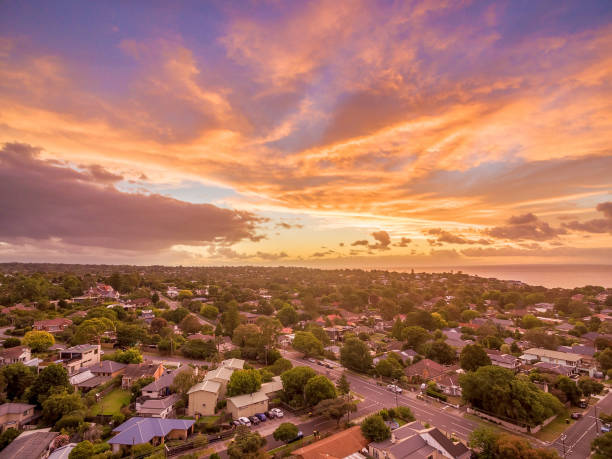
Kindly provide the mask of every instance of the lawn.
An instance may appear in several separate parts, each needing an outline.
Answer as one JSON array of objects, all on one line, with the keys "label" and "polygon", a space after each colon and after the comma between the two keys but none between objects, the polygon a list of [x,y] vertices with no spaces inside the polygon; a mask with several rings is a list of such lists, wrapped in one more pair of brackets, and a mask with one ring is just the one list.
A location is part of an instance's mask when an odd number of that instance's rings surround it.
[{"label": "lawn", "polygon": [[130,402],[132,392],[117,388],[102,398],[100,402],[91,408],[91,415],[94,416],[99,414],[112,415],[119,413],[122,407],[128,405]]},{"label": "lawn", "polygon": [[[540,440],[545,441],[552,441],[559,437],[569,426],[575,422],[569,417],[569,413],[565,413],[561,414],[552,422],[537,433],[533,435]],[[566,423],[567,419],[569,419],[570,423]]]},{"label": "lawn", "polygon": [[220,416],[216,415],[212,415],[210,416],[201,416],[197,421],[198,424],[214,424],[219,418],[220,420]]},{"label": "lawn", "polygon": [[314,441],[314,435],[309,435],[300,440],[280,446],[268,451],[268,454],[271,455],[279,454],[282,456],[287,454],[295,450],[300,448],[305,445],[310,444],[313,439]]}]

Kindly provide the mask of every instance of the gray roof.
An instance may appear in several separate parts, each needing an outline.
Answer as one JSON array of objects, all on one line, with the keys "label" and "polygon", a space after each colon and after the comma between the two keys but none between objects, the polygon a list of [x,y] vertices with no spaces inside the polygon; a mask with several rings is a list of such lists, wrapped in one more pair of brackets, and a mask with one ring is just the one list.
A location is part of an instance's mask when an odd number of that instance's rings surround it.
[{"label": "gray roof", "polygon": [[88,344],[80,344],[64,349],[64,352],[82,352],[98,348],[98,345]]},{"label": "gray roof", "polygon": [[51,443],[59,434],[58,432],[40,431],[32,431],[23,433],[7,446],[4,450],[0,451],[0,459],[28,458],[39,458],[47,449]]},{"label": "gray roof", "polygon": [[263,391],[259,391],[251,394],[246,394],[228,398],[228,401],[231,401],[235,406],[239,408],[248,406],[252,404],[262,402],[268,400],[267,396]]},{"label": "gray roof", "polygon": [[70,443],[68,444],[63,446],[53,451],[48,458],[49,459],[68,459],[69,457],[70,452],[75,448],[77,444],[75,443]]},{"label": "gray roof", "polygon": [[126,367],[127,365],[123,363],[112,361],[114,360],[104,360],[88,368],[92,373],[113,373],[122,369]]},{"label": "gray roof", "polygon": [[216,378],[224,380],[229,381],[232,374],[234,370],[224,367],[220,367],[218,368],[210,371],[205,375],[204,380],[208,380]]},{"label": "gray roof", "polygon": [[143,387],[142,390],[144,392],[158,391],[171,386],[173,383],[175,378],[182,369],[181,368],[165,373],[157,380]]},{"label": "gray roof", "polygon": [[27,410],[36,407],[33,405],[22,403],[5,403],[0,406],[0,415],[11,414],[17,414],[22,413]]},{"label": "gray roof", "polygon": [[163,410],[167,408],[177,402],[181,397],[177,394],[173,394],[167,397],[156,399],[149,399],[140,404],[141,409],[138,411],[149,410]]},{"label": "gray roof", "polygon": [[114,432],[120,432],[114,437],[107,442],[111,444],[132,445],[146,443],[155,437],[164,437],[174,430],[185,430],[190,428],[196,422],[193,420],[167,419],[153,418],[133,417],[128,420],[114,429]]},{"label": "gray roof", "polygon": [[462,442],[454,443],[449,439],[437,428],[434,428],[427,433],[441,446],[454,458],[458,458],[463,456],[470,451]]},{"label": "gray roof", "polygon": [[205,380],[193,386],[189,389],[188,394],[190,394],[194,392],[203,391],[209,392],[213,393],[218,394],[221,387],[221,385],[219,382],[210,380]]}]

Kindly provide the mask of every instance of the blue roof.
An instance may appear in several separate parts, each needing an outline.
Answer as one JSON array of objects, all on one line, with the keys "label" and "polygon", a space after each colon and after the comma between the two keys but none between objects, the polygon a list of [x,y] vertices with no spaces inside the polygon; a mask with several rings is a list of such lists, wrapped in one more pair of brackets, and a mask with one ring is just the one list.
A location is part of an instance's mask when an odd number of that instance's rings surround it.
[{"label": "blue roof", "polygon": [[185,430],[191,427],[195,422],[194,420],[168,419],[153,418],[133,417],[128,420],[114,429],[114,432],[120,432],[107,442],[111,444],[132,445],[146,443],[155,437],[163,437],[174,430]]}]

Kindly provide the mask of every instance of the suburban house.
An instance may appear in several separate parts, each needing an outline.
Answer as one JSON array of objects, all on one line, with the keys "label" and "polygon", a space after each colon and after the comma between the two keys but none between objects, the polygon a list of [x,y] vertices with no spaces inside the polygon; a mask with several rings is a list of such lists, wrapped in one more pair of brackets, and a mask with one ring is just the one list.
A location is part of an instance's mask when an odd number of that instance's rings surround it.
[{"label": "suburban house", "polygon": [[503,354],[491,352],[486,352],[489,357],[492,365],[498,366],[509,369],[515,372],[518,372],[521,364],[520,360],[512,355],[508,354]]},{"label": "suburban house", "polygon": [[453,459],[469,459],[471,455],[470,449],[461,442],[454,442],[449,439],[438,429],[434,427],[426,428],[417,421],[415,421],[404,425],[391,432],[391,438],[382,442],[373,442],[368,445],[368,449],[369,455],[376,459],[392,459],[415,458],[442,459],[446,458]]},{"label": "suburban house", "polygon": [[0,431],[3,431],[9,428],[14,428],[21,431],[22,426],[33,420],[35,405],[33,405],[22,403],[5,403],[0,406]]},{"label": "suburban house", "polygon": [[32,360],[31,355],[31,350],[26,346],[18,346],[10,348],[4,349],[0,352],[0,366],[8,365],[14,363],[21,363],[25,364]]},{"label": "suburban house", "polygon": [[156,380],[160,378],[164,372],[164,368],[162,364],[154,363],[150,361],[146,361],[138,364],[128,364],[124,371],[122,378],[122,389],[129,389],[136,380],[147,377],[152,377]]},{"label": "suburban house", "polygon": [[121,363],[109,360],[104,360],[70,377],[70,383],[82,390],[86,391],[96,387],[107,382],[113,378],[121,374],[128,365]]},{"label": "suburban house", "polygon": [[221,390],[222,384],[213,380],[205,380],[191,387],[188,392],[188,400],[187,414],[190,416],[207,415],[214,415],[216,406]]},{"label": "suburban house", "polygon": [[433,378],[433,380],[443,393],[447,395],[454,396],[462,396],[462,391],[461,387],[459,384],[459,374],[455,373],[445,373]]},{"label": "suburban house", "polygon": [[59,434],[58,432],[51,432],[50,429],[40,429],[38,430],[24,431],[0,452],[0,459],[12,459],[16,458],[31,459],[42,459],[47,458],[55,445],[55,441]]},{"label": "suburban house", "polygon": [[165,397],[170,394],[170,388],[173,383],[176,376],[184,369],[179,368],[174,370],[168,370],[164,373],[155,381],[143,387],[142,392],[142,397],[155,398],[161,398]]},{"label": "suburban house", "polygon": [[164,398],[155,398],[147,399],[141,402],[137,401],[135,406],[138,416],[160,418],[164,419],[170,417],[174,411],[174,406],[180,399],[180,395],[176,394],[172,394]]},{"label": "suburban house", "polygon": [[52,333],[58,333],[64,331],[65,329],[73,324],[72,320],[65,318],[56,318],[52,319],[44,320],[34,322],[33,327],[35,330],[42,331],[46,331]]},{"label": "suburban house", "polygon": [[240,370],[244,368],[245,361],[241,359],[232,358],[232,359],[225,360],[221,362],[221,366],[232,370]]},{"label": "suburban house", "polygon": [[538,361],[565,366],[576,370],[581,363],[583,357],[577,354],[556,351],[538,348],[531,348],[523,352],[525,353],[519,357],[525,363],[532,363]]},{"label": "suburban house", "polygon": [[60,358],[69,375],[73,375],[83,368],[89,367],[99,363],[100,361],[100,345],[84,344],[71,347],[60,352]]},{"label": "suburban house", "polygon": [[246,394],[228,398],[227,401],[227,409],[232,415],[234,419],[245,416],[251,416],[257,413],[261,413],[268,410],[269,399],[279,393],[282,389],[282,382],[279,376],[275,376],[270,382],[262,384],[260,390],[250,394]]},{"label": "suburban house", "polygon": [[320,459],[324,458],[331,459],[339,459],[351,457],[356,453],[358,453],[368,445],[368,440],[363,437],[359,426],[355,426],[293,451],[292,456],[301,459]]},{"label": "suburban house", "polygon": [[204,378],[205,381],[214,381],[220,384],[219,396],[220,398],[224,397],[226,391],[227,385],[234,370],[221,366],[216,369],[209,371]]},{"label": "suburban house", "polygon": [[112,378],[117,376],[123,372],[127,366],[127,364],[122,363],[109,360],[104,360],[88,368],[96,376],[102,376]]},{"label": "suburban house", "polygon": [[155,446],[160,444],[164,444],[166,440],[172,440],[176,439],[185,440],[193,430],[194,420],[166,419],[147,417],[132,417],[127,421],[113,429],[113,432],[117,434],[107,442],[112,446],[113,453],[120,452],[122,448],[128,448],[134,445],[149,443]]},{"label": "suburban house", "polygon": [[443,366],[429,359],[423,359],[418,362],[404,369],[405,375],[410,379],[428,380],[436,377],[444,373],[447,369]]}]

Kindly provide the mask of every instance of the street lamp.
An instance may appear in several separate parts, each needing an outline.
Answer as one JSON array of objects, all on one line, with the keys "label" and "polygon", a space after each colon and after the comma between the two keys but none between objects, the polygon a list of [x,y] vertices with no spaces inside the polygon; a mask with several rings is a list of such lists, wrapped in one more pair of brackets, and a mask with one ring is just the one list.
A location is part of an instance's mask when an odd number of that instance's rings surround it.
[{"label": "street lamp", "polygon": [[561,437],[562,442],[563,446],[563,458],[565,459],[566,457],[566,448],[565,444],[566,434],[562,434]]}]

